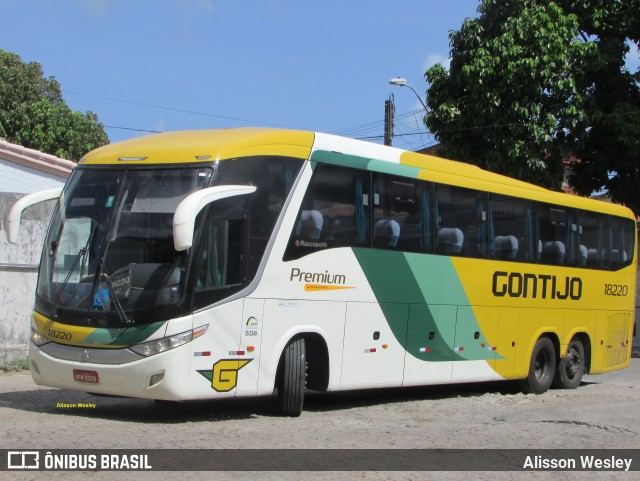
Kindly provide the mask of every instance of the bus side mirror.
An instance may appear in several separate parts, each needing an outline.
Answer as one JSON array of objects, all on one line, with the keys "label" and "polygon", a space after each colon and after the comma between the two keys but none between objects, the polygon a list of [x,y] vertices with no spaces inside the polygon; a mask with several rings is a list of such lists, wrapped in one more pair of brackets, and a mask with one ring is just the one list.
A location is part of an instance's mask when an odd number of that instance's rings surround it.
[{"label": "bus side mirror", "polygon": [[192,246],[194,233],[195,219],[200,211],[209,204],[218,200],[230,197],[250,194],[256,191],[256,186],[250,186],[228,185],[208,188],[194,192],[183,199],[177,207],[173,219],[173,226],[174,246],[177,251],[183,251],[188,249]]},{"label": "bus side mirror", "polygon": [[18,238],[21,215],[24,210],[29,207],[38,203],[58,198],[62,195],[62,187],[32,193],[22,197],[14,203],[9,212],[7,222],[7,233],[8,241],[13,244],[16,244]]}]

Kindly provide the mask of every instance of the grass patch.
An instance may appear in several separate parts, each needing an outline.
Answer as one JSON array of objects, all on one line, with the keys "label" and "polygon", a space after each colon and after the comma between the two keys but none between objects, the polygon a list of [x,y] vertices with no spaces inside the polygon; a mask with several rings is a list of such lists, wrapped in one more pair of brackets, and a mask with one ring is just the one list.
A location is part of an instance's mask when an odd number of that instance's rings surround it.
[{"label": "grass patch", "polygon": [[2,364],[0,364],[0,372],[17,372],[22,371],[29,370],[29,358],[23,358],[21,359],[15,359]]}]

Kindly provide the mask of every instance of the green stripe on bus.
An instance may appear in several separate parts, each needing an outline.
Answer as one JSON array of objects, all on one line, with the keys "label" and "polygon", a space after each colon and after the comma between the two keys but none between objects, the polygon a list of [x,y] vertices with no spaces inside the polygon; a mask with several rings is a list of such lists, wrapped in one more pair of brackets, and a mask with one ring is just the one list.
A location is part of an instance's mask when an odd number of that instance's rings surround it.
[{"label": "green stripe on bus", "polygon": [[[458,319],[458,306],[470,305],[468,299],[451,260],[448,256],[436,256],[371,249],[353,248],[354,253],[377,299],[396,340],[414,357],[421,360],[436,362],[462,360],[488,360],[494,358],[495,353],[479,347],[486,340],[474,315],[464,315]],[[480,332],[480,338],[469,344],[462,351],[456,352],[456,323],[464,328],[465,332]]]},{"label": "green stripe on bus", "polygon": [[418,178],[418,175],[422,169],[397,163],[380,160],[328,151],[317,150],[313,152],[310,159],[313,163],[317,162],[326,164],[378,172],[412,178]]},{"label": "green stripe on bus", "polygon": [[97,328],[83,340],[83,343],[108,346],[108,345],[129,346],[143,342],[165,324],[166,320],[155,323],[125,328],[111,329],[101,328]]}]

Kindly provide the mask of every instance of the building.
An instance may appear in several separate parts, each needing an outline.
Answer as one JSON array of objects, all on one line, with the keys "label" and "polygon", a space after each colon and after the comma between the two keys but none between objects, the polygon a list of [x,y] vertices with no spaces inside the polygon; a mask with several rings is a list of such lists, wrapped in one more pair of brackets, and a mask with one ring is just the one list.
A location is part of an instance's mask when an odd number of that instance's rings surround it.
[{"label": "building", "polygon": [[63,186],[76,163],[10,143],[0,138],[0,364],[15,358],[26,357],[37,274],[44,237],[55,203],[51,201],[30,207],[23,212],[19,239],[16,245],[8,243],[6,226],[9,210],[16,200],[26,194],[46,189]]}]

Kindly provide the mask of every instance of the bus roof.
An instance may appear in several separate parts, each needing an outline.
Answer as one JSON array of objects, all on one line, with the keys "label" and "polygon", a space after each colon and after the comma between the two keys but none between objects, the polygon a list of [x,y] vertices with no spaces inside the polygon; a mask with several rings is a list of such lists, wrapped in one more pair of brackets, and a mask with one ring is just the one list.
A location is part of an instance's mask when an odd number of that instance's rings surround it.
[{"label": "bus roof", "polygon": [[633,212],[622,206],[578,196],[551,191],[538,186],[484,170],[474,165],[353,139],[327,134],[302,131],[262,128],[235,128],[230,129],[168,132],[140,137],[107,145],[90,152],[79,163],[83,165],[108,165],[121,164],[134,165],[195,163],[259,155],[274,155],[358,168],[509,195],[555,204],[613,214],[635,219]]},{"label": "bus roof", "polygon": [[110,164],[167,164],[204,162],[257,155],[277,155],[305,159],[309,158],[314,136],[312,132],[258,128],[238,128],[232,129],[185,131],[179,131],[156,134],[135,138],[107,145],[90,152],[79,162],[83,165]]}]

